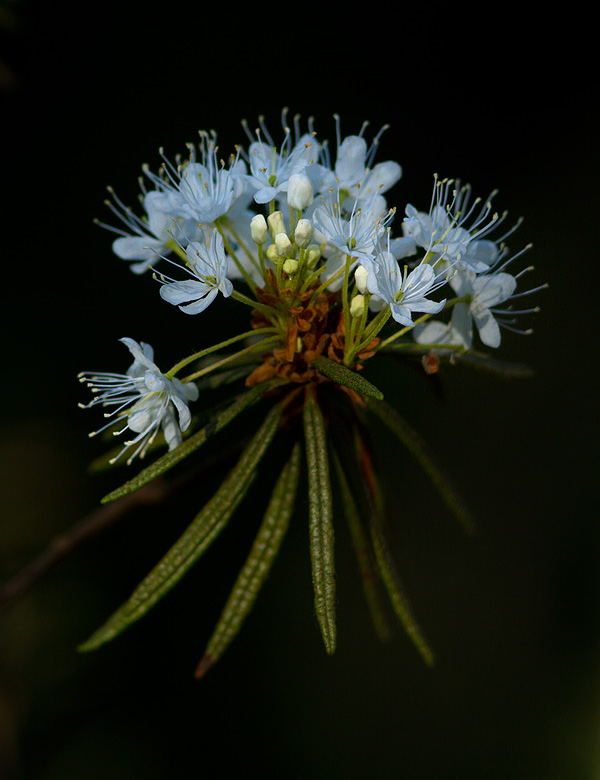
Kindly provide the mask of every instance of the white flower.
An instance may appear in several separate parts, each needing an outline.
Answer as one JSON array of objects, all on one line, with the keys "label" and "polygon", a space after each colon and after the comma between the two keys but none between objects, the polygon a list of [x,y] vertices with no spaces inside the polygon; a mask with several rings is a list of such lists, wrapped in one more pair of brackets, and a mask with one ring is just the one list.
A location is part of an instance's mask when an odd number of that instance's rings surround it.
[{"label": "white flower", "polygon": [[382,127],[368,147],[363,135],[369,123],[364,122],[359,134],[348,136],[342,140],[340,128],[340,117],[335,115],[337,146],[335,164],[330,163],[329,148],[324,144],[321,157],[330,174],[327,180],[328,188],[337,185],[341,191],[350,196],[349,205],[358,200],[364,201],[376,194],[381,195],[393,186],[400,178],[402,174],[401,166],[397,162],[389,161],[372,165],[380,138],[387,126]]},{"label": "white flower", "polygon": [[417,327],[413,334],[418,343],[436,343],[462,346],[468,349],[472,347],[473,333],[473,322],[477,328],[482,343],[491,348],[497,348],[501,342],[501,327],[518,333],[531,333],[530,329],[524,330],[514,327],[516,315],[536,313],[539,307],[515,309],[512,304],[498,309],[499,305],[536,292],[547,287],[547,283],[518,293],[515,292],[519,278],[529,271],[534,270],[532,266],[526,267],[514,276],[505,272],[506,266],[527,251],[532,245],[528,245],[498,268],[491,268],[485,273],[478,275],[468,269],[459,267],[452,273],[448,275],[448,281],[458,297],[469,296],[469,301],[454,306],[450,323],[431,322]]},{"label": "white flower", "polygon": [[377,296],[390,306],[392,317],[399,323],[406,326],[413,326],[412,311],[419,311],[429,313],[437,313],[443,309],[446,301],[437,302],[429,300],[426,296],[432,293],[446,282],[445,278],[438,276],[431,265],[423,262],[408,274],[406,267],[403,275],[397,261],[390,251],[385,250],[378,253],[368,269],[367,286],[370,293]]},{"label": "white flower", "polygon": [[226,215],[233,205],[245,192],[246,165],[236,157],[231,158],[229,169],[217,160],[216,136],[202,131],[200,135],[199,149],[201,161],[196,162],[196,150],[192,144],[187,144],[191,155],[186,163],[174,165],[164,158],[164,163],[158,175],[153,173],[145,166],[144,171],[164,197],[163,209],[174,215],[194,220],[198,223],[210,224],[220,217]]},{"label": "white flower", "polygon": [[[463,303],[453,305],[451,318],[448,324],[434,320],[416,325],[412,332],[415,341],[420,344],[448,345],[450,347],[461,347],[467,350],[471,348],[473,332],[471,312],[468,305]],[[439,354],[445,354],[451,350],[439,349]]]},{"label": "white flower", "polygon": [[469,185],[461,187],[460,182],[452,180],[440,181],[436,175],[434,189],[429,213],[420,212],[410,204],[405,208],[406,216],[403,223],[404,235],[412,237],[419,246],[449,261],[455,261],[465,268],[478,273],[485,272],[499,257],[499,243],[502,239],[493,241],[482,238],[503,221],[504,216],[499,218],[497,213],[491,213],[493,192],[479,210],[480,198],[469,205],[471,190]]},{"label": "white flower", "polygon": [[517,278],[505,272],[490,273],[477,276],[471,272],[462,269],[451,278],[450,283],[459,297],[470,294],[471,298],[468,309],[477,327],[481,341],[487,346],[496,348],[500,345],[501,339],[500,326],[495,317],[496,311],[495,307],[512,297],[517,285]]},{"label": "white flower", "polygon": [[113,243],[112,247],[115,254],[122,259],[139,261],[130,266],[132,271],[139,274],[144,272],[158,261],[161,256],[168,255],[172,250],[172,241],[183,243],[194,239],[198,233],[196,220],[180,218],[164,208],[169,207],[162,192],[157,191],[143,192],[143,206],[146,213],[141,218],[136,215],[118,199],[113,190],[109,188],[113,201],[107,201],[107,205],[122,221],[128,230],[119,229],[96,221],[99,225],[121,235]]},{"label": "white flower", "polygon": [[210,305],[220,291],[224,297],[229,297],[233,291],[232,282],[227,278],[228,266],[228,259],[224,249],[223,238],[215,228],[212,234],[210,245],[206,245],[205,236],[201,234],[201,241],[190,243],[186,249],[187,261],[189,268],[188,273],[195,278],[191,280],[181,281],[172,280],[162,275],[156,277],[162,284],[160,294],[163,299],[179,307],[184,312],[190,314],[200,313]]},{"label": "white flower", "polygon": [[117,407],[112,412],[104,414],[111,420],[104,426],[90,435],[95,435],[114,425],[117,420],[125,420],[125,426],[113,435],[118,435],[128,429],[135,434],[134,438],[126,442],[124,448],[111,462],[115,462],[121,455],[132,447],[138,445],[127,461],[129,465],[136,455],[143,457],[161,428],[170,451],[181,443],[183,432],[190,426],[191,418],[188,403],[197,399],[199,390],[194,383],[183,383],[176,378],[170,379],[163,375],[153,361],[153,349],[149,344],[136,342],[128,337],[121,340],[135,358],[126,374],[82,372],[79,380],[85,382],[96,396],[89,404],[80,406],[87,408],[100,404],[105,407]]},{"label": "white flower", "polygon": [[344,256],[349,255],[364,264],[370,262],[374,256],[387,224],[395,212],[391,210],[381,218],[379,209],[380,202],[377,196],[361,206],[356,201],[349,215],[343,211],[338,190],[335,196],[332,190],[327,197],[323,197],[321,204],[315,210],[312,217],[316,240],[323,242]]},{"label": "white flower", "polygon": [[291,177],[296,174],[302,174],[310,180],[314,192],[320,191],[323,185],[323,177],[326,173],[324,168],[316,162],[319,152],[319,145],[312,130],[301,135],[296,124],[293,141],[291,129],[286,125],[286,110],[282,115],[284,139],[280,147],[277,147],[269,134],[262,118],[259,119],[259,128],[255,132],[258,140],[254,140],[245,122],[243,125],[251,141],[246,157],[251,171],[245,178],[248,184],[254,191],[254,200],[259,204],[269,203],[277,197],[285,199]]}]

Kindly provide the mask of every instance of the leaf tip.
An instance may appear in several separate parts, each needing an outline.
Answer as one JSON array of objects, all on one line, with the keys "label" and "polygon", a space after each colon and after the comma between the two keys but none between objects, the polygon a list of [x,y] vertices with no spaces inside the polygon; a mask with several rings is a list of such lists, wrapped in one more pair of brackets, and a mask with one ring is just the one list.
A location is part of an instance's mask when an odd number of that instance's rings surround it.
[{"label": "leaf tip", "polygon": [[100,501],[101,504],[105,504],[110,503],[127,494],[130,491],[126,491],[121,488],[117,488],[119,489],[114,490],[108,494],[103,497]]},{"label": "leaf tip", "polygon": [[195,679],[198,680],[202,679],[209,669],[214,665],[215,661],[210,655],[205,653],[198,664],[195,670],[194,675]]}]

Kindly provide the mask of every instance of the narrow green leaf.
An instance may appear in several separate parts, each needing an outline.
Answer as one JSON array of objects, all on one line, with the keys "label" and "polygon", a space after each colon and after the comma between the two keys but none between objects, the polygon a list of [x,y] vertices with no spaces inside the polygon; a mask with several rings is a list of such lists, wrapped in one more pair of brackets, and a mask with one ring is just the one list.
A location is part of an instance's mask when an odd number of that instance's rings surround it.
[{"label": "narrow green leaf", "polygon": [[428,446],[422,438],[401,416],[395,409],[383,401],[374,402],[367,398],[367,409],[375,414],[403,443],[421,465],[448,506],[461,523],[467,532],[471,533],[475,527],[470,513],[449,479],[436,462]]},{"label": "narrow green leaf", "polygon": [[382,392],[362,376],[358,373],[337,362],[323,356],[319,356],[310,362],[318,371],[336,383],[347,387],[360,393],[380,400],[384,397]]},{"label": "narrow green leaf", "polygon": [[532,378],[535,374],[534,370],[526,364],[503,361],[484,353],[472,349],[466,350],[446,348],[442,345],[423,345],[412,342],[402,342],[391,344],[379,351],[389,355],[426,355],[433,351],[441,360],[456,365],[465,364],[500,377],[509,378]]},{"label": "narrow green leaf", "polygon": [[[425,660],[430,665],[433,661],[433,654],[415,620],[391,555],[384,531],[384,509],[382,492],[376,475],[370,462],[370,456],[364,436],[356,423],[343,424],[343,419],[340,425],[332,427],[332,434],[340,467],[344,470],[341,480],[342,489],[345,482],[359,516],[363,517],[369,528],[372,553],[375,559],[376,568],[389,597],[393,609],[409,636]],[[380,614],[383,619],[383,609],[379,606]]]},{"label": "narrow green leaf", "polygon": [[210,390],[219,388],[244,378],[249,374],[253,367],[258,364],[254,359],[252,362],[241,366],[232,368],[206,375],[195,382],[200,392],[204,390]]},{"label": "narrow green leaf", "polygon": [[307,393],[303,415],[308,473],[309,529],[313,585],[315,598],[315,609],[326,650],[330,655],[335,651],[336,641],[335,600],[334,535],[332,520],[332,498],[327,450],[327,440],[324,419],[315,398]]},{"label": "narrow green leaf", "polygon": [[365,531],[355,500],[338,457],[334,461],[346,517],[349,527],[351,537],[356,554],[366,599],[376,632],[380,638],[385,641],[391,637],[391,631],[380,596],[380,576],[373,559],[373,553],[369,535]]},{"label": "narrow green leaf", "polygon": [[427,664],[432,665],[434,661],[434,655],[421,630],[415,620],[408,600],[405,593],[379,522],[374,514],[371,530],[373,545],[379,569],[384,583],[388,591],[392,605],[405,630]]},{"label": "narrow green leaf", "polygon": [[266,382],[256,385],[240,396],[229,406],[223,410],[216,413],[211,421],[199,431],[183,441],[179,446],[164,455],[120,487],[114,490],[102,499],[101,503],[107,503],[137,490],[176,465],[205,443],[209,437],[221,430],[247,408],[257,402],[266,391],[276,384],[278,380],[274,382]]},{"label": "narrow green leaf", "polygon": [[225,526],[247,491],[254,477],[255,470],[279,427],[284,404],[277,404],[270,410],[261,426],[242,454],[238,462],[218,489],[177,542],[137,588],[127,602],[118,609],[99,630],[78,649],[82,651],[92,650],[111,640],[150,610],[183,576],[205,551]]},{"label": "narrow green leaf", "polygon": [[526,364],[512,362],[499,360],[486,354],[470,350],[458,355],[455,362],[458,364],[465,363],[477,369],[505,378],[519,379],[532,378],[535,374],[534,370]]},{"label": "narrow green leaf", "polygon": [[237,579],[196,671],[196,677],[200,679],[221,656],[235,637],[252,608],[262,584],[266,580],[288,527],[294,507],[301,462],[301,444],[296,443],[289,459],[282,470],[275,487],[261,525],[248,557]]}]

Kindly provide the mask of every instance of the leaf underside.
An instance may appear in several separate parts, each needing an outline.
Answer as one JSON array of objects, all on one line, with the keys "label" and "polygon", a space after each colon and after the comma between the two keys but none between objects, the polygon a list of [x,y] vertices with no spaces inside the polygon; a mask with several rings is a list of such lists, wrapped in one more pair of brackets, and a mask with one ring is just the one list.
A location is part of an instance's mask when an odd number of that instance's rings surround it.
[{"label": "leaf underside", "polygon": [[356,555],[366,600],[372,617],[374,627],[380,639],[385,641],[391,637],[391,629],[382,600],[381,587],[382,583],[373,552],[369,534],[365,527],[349,484],[337,455],[334,462],[345,514]]}]

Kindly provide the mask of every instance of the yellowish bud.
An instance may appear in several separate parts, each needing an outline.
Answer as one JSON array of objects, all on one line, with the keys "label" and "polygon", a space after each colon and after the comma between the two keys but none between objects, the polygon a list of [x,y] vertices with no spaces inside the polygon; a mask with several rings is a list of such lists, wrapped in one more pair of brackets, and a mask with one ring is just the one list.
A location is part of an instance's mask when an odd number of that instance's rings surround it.
[{"label": "yellowish bud", "polygon": [[275,211],[267,217],[267,221],[270,229],[273,240],[275,240],[275,236],[280,233],[285,233],[286,231],[283,215],[281,211]]},{"label": "yellowish bud", "polygon": [[299,264],[297,260],[293,259],[286,259],[283,265],[283,271],[290,275],[294,273],[297,269]]},{"label": "yellowish bud", "polygon": [[350,306],[350,313],[352,317],[358,317],[362,315],[364,310],[364,305],[365,299],[362,294],[357,294],[352,300]]},{"label": "yellowish bud", "polygon": [[280,232],[275,237],[275,245],[278,253],[280,257],[284,257],[290,252],[292,248],[292,244],[285,232]]}]

